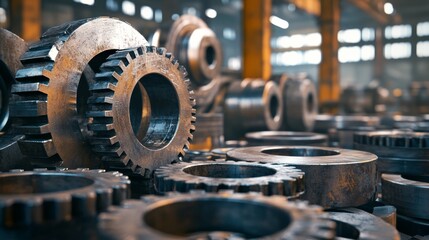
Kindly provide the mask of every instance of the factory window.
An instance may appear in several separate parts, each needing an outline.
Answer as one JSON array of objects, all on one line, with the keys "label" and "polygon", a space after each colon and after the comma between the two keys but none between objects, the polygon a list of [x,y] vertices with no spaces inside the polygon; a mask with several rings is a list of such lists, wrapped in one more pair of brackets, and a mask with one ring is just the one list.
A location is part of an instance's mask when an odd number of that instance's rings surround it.
[{"label": "factory window", "polygon": [[417,36],[421,37],[422,36],[428,36],[429,34],[429,22],[421,22],[417,24],[417,29],[416,29],[417,31],[416,32]]},{"label": "factory window", "polygon": [[75,2],[91,6],[95,4],[95,0],[74,0],[74,2]]},{"label": "factory window", "polygon": [[232,40],[236,39],[236,31],[234,29],[228,28],[224,28],[223,31],[223,36],[225,39]]},{"label": "factory window", "polygon": [[124,14],[132,16],[135,14],[135,4],[133,2],[129,1],[123,1],[122,4],[122,10]]},{"label": "factory window", "polygon": [[148,20],[152,20],[153,18],[154,13],[152,8],[148,6],[142,6],[140,10],[140,14],[142,18]]},{"label": "factory window", "polygon": [[429,41],[421,41],[423,42],[418,42],[416,48],[416,53],[417,57],[429,57]]},{"label": "factory window", "polygon": [[233,70],[237,70],[241,69],[241,61],[239,57],[232,57],[228,59],[228,63],[227,64],[229,69]]},{"label": "factory window", "polygon": [[106,0],[106,8],[111,11],[118,11],[119,9],[119,5],[117,1],[115,0]]},{"label": "factory window", "polygon": [[338,41],[344,43],[357,43],[361,41],[361,33],[360,29],[348,29],[346,30],[342,30],[338,32]]},{"label": "factory window", "polygon": [[321,34],[319,33],[310,33],[305,36],[305,41],[304,45],[307,46],[320,46],[321,44],[322,39],[321,38]]},{"label": "factory window", "polygon": [[409,58],[411,55],[411,43],[405,42],[401,42],[399,43],[394,43],[386,44],[384,48],[384,55],[386,59],[398,59]]},{"label": "factory window", "polygon": [[289,51],[281,54],[281,59],[282,65],[289,66],[293,66],[302,64],[304,62],[303,55],[302,51]]},{"label": "factory window", "polygon": [[411,37],[412,32],[412,28],[411,25],[395,25],[393,26],[387,26],[385,29],[385,35],[386,39],[393,39],[406,38]]},{"label": "factory window", "polygon": [[272,43],[272,47],[277,48],[301,48],[305,46],[312,47],[320,46],[321,44],[321,34],[319,33],[310,33],[305,35],[303,34],[297,34],[290,36],[281,36],[275,39],[273,39]]},{"label": "factory window", "polygon": [[318,49],[314,49],[312,50],[308,50],[304,52],[304,63],[309,64],[319,64],[321,61],[321,51]]},{"label": "factory window", "polygon": [[363,28],[362,31],[362,41],[373,41],[375,38],[375,30],[372,28]]},{"label": "factory window", "polygon": [[357,62],[360,61],[361,55],[361,50],[359,46],[354,46],[352,47],[340,47],[338,51],[338,58],[341,63],[353,62]]},{"label": "factory window", "polygon": [[373,60],[375,56],[375,47],[372,45],[365,45],[361,47],[361,59],[362,61],[366,61]]},{"label": "factory window", "polygon": [[289,39],[291,48],[292,47],[293,48],[300,48],[304,46],[304,42],[305,38],[304,35],[298,34],[294,34],[296,35],[292,35]]}]

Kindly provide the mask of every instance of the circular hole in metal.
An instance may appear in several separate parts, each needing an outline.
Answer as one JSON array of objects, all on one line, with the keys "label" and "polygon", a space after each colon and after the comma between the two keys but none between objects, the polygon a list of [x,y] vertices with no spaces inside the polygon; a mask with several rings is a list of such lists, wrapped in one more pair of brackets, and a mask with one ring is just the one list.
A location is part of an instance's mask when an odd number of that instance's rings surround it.
[{"label": "circular hole in metal", "polygon": [[59,192],[81,188],[86,187],[93,184],[94,182],[92,179],[77,175],[71,174],[59,174],[44,173],[42,174],[25,174],[17,176],[8,176],[0,177],[0,195],[30,194],[48,193]]},{"label": "circular hole in metal", "polygon": [[400,175],[405,179],[406,179],[414,181],[429,183],[429,176],[425,175],[427,176],[421,175],[422,176],[408,175]]},{"label": "circular hole in metal", "polygon": [[307,111],[309,112],[313,112],[315,107],[314,98],[314,96],[311,92],[309,95],[308,93],[307,100]]},{"label": "circular hole in metal", "polygon": [[251,178],[268,176],[276,174],[276,170],[274,169],[262,166],[241,165],[229,164],[207,164],[205,165],[197,165],[184,168],[183,171],[186,173],[197,176],[215,178]]},{"label": "circular hole in metal", "polygon": [[208,198],[204,199],[188,200],[187,201],[159,203],[156,207],[148,211],[143,217],[143,221],[149,226],[156,230],[167,234],[184,237],[198,233],[227,232],[236,233],[247,238],[259,238],[274,234],[288,227],[291,222],[291,217],[290,213],[282,209],[269,205],[249,200],[220,198]]},{"label": "circular hole in metal", "polygon": [[336,151],[330,150],[311,148],[275,148],[271,149],[265,149],[261,151],[263,153],[273,155],[286,156],[307,157],[313,157],[330,156],[339,155],[340,153]]},{"label": "circular hole in metal", "polygon": [[135,86],[132,93],[129,107],[130,117],[130,121],[132,125],[133,132],[142,145],[150,149],[160,149],[169,144],[174,137],[176,133],[178,125],[180,108],[179,107],[179,101],[176,90],[168,78],[163,75],[156,73],[151,73],[142,77]]},{"label": "circular hole in metal", "polygon": [[205,48],[205,60],[208,66],[211,66],[209,67],[214,68],[214,66],[216,63],[216,52],[213,46],[210,45]]},{"label": "circular hole in metal", "polygon": [[336,224],[336,238],[334,239],[359,239],[359,237],[360,233],[358,229],[352,225],[344,222],[332,219],[329,220],[333,220]]},{"label": "circular hole in metal", "polygon": [[269,102],[269,109],[271,118],[274,119],[277,115],[278,114],[279,100],[277,97],[277,96],[274,95],[270,97]]}]

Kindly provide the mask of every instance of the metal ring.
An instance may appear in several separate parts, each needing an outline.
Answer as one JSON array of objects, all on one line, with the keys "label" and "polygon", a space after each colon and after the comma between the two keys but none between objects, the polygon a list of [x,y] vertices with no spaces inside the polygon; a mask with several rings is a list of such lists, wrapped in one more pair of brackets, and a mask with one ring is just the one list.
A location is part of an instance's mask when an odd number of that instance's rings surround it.
[{"label": "metal ring", "polygon": [[58,222],[73,219],[71,218],[93,217],[98,213],[106,210],[111,204],[116,205],[120,205],[128,196],[128,188],[129,182],[128,178],[117,172],[106,172],[103,170],[92,170],[84,169],[72,170],[50,171],[43,169],[39,169],[31,172],[27,172],[16,170],[9,173],[0,173],[0,225],[7,227],[23,226],[51,222]]},{"label": "metal ring", "polygon": [[[138,239],[243,239],[251,238],[286,239],[330,239],[334,237],[335,225],[330,220],[320,219],[321,211],[320,207],[310,206],[302,202],[287,202],[285,197],[278,196],[266,197],[256,194],[241,194],[225,192],[218,194],[198,192],[187,194],[175,194],[164,197],[146,197],[141,201],[129,201],[121,208],[115,208],[112,212],[100,214],[100,232],[112,239],[123,239],[127,238]],[[186,215],[186,220],[182,217]]]},{"label": "metal ring", "polygon": [[197,161],[186,163],[185,162],[163,166],[156,170],[154,174],[155,184],[157,191],[161,193],[171,191],[187,192],[193,189],[200,189],[209,192],[216,192],[222,189],[231,189],[236,192],[260,192],[265,195],[282,195],[290,197],[296,197],[304,192],[304,173],[294,167],[281,165],[217,160],[215,161]]},{"label": "metal ring", "polygon": [[319,147],[277,146],[261,146],[257,147],[250,147],[238,148],[227,152],[228,159],[279,164],[288,164],[304,171],[306,175],[305,192],[300,198],[307,200],[311,203],[320,205],[326,208],[351,207],[359,206],[368,202],[374,197],[376,185],[376,164],[377,156],[370,153],[359,151],[335,148]]},{"label": "metal ring", "polygon": [[326,135],[319,134],[307,132],[299,132],[277,131],[263,131],[259,132],[255,132],[247,133],[245,136],[249,146],[274,145],[293,145],[297,146],[301,145],[312,146],[325,146],[327,143],[327,139]]},{"label": "metal ring", "polygon": [[355,127],[360,126],[375,126],[380,124],[380,118],[375,116],[345,116],[323,115],[317,115],[316,118],[314,128],[314,132],[322,133],[326,133],[332,128]]},{"label": "metal ring", "polygon": [[29,49],[21,58],[24,67],[17,71],[16,78],[19,83],[12,86],[13,100],[10,107],[12,117],[18,117],[21,122],[18,127],[27,137],[19,142],[20,148],[25,155],[34,158],[34,164],[46,167],[51,166],[61,166],[73,168],[82,167],[99,167],[100,162],[96,155],[92,153],[86,138],[90,135],[87,131],[86,110],[89,85],[105,58],[118,49],[147,45],[146,41],[140,33],[128,24],[113,18],[101,17],[90,19],[85,19],[63,24],[49,29],[44,33],[39,41],[31,45]]}]

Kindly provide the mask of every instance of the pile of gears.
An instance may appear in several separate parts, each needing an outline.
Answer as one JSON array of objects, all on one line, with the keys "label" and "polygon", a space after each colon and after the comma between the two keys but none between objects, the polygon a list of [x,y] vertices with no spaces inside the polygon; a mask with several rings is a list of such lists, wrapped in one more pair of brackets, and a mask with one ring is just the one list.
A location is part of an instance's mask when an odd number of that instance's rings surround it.
[{"label": "pile of gears", "polygon": [[[220,43],[211,29],[199,18],[185,15],[176,20],[165,38],[160,32],[154,34],[149,42],[130,25],[117,19],[105,17],[80,20],[47,29],[38,42],[29,45],[8,30],[0,29],[1,109],[0,168],[0,239],[55,239],[63,237],[89,239],[337,239],[416,239],[429,234],[429,213],[426,205],[429,201],[429,133],[416,132],[412,127],[427,126],[425,119],[382,118],[375,116],[341,116],[317,115],[318,104],[315,84],[305,75],[276,75],[269,81],[221,76],[222,56]],[[389,130],[405,126],[410,130]]]}]

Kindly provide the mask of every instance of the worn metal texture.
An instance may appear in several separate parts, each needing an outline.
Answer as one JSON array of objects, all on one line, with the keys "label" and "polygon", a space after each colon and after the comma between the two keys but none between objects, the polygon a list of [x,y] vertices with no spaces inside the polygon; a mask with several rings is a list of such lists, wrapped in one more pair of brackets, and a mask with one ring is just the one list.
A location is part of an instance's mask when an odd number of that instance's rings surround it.
[{"label": "worn metal texture", "polygon": [[395,207],[391,205],[386,204],[382,202],[381,203],[381,199],[377,199],[374,201],[372,201],[364,205],[358,207],[358,208],[374,215],[380,218],[391,225],[395,227],[396,227],[397,219],[397,212]]},{"label": "worn metal texture", "polygon": [[160,167],[154,172],[155,186],[157,191],[161,193],[170,191],[187,192],[194,189],[200,189],[209,192],[217,192],[223,189],[230,189],[236,192],[259,192],[265,195],[282,195],[293,198],[298,196],[304,192],[304,173],[294,167],[275,164],[227,161],[221,159],[213,161],[196,161],[187,163],[183,162]]},{"label": "worn metal texture", "polygon": [[21,58],[23,66],[16,74],[17,83],[12,86],[11,116],[19,118],[20,122],[17,127],[27,137],[19,142],[20,148],[24,154],[34,158],[33,164],[41,166],[61,166],[73,168],[82,167],[97,167],[101,164],[96,155],[91,152],[87,139],[89,135],[87,131],[86,104],[89,92],[88,88],[103,61],[112,53],[118,49],[140,46],[148,44],[143,36],[128,24],[113,18],[100,17],[98,18],[78,20],[48,29],[42,36],[40,41],[33,43]]},{"label": "worn metal texture", "polygon": [[77,218],[88,217],[92,217],[101,212],[106,211],[110,205],[120,205],[128,196],[128,186],[129,182],[128,178],[117,172],[106,172],[103,170],[90,170],[86,169],[49,171],[45,169],[40,169],[30,172],[16,170],[9,173],[0,173],[0,225],[4,227],[15,227],[46,223],[66,221]]},{"label": "worn metal texture", "polygon": [[289,146],[261,146],[257,147],[250,147],[238,148],[227,152],[228,159],[258,162],[263,162],[275,164],[287,164],[295,167],[305,172],[306,179],[305,184],[305,192],[300,198],[307,200],[311,203],[320,205],[325,208],[354,207],[365,204],[371,200],[374,196],[376,188],[376,164],[377,156],[366,152],[336,148],[319,147]]},{"label": "worn metal texture", "polygon": [[5,131],[5,127],[8,122],[9,118],[9,100],[11,93],[11,87],[15,82],[15,75],[18,69],[22,67],[22,65],[19,59],[25,52],[29,48],[26,42],[18,36],[11,32],[5,29],[0,28],[0,93],[1,91],[0,100],[0,130]]},{"label": "worn metal texture", "polygon": [[163,165],[172,163],[185,155],[184,149],[189,147],[189,142],[192,138],[192,133],[195,128],[193,124],[195,120],[195,100],[186,75],[186,70],[168,53],[163,48],[147,47],[139,47],[117,51],[108,57],[106,62],[101,65],[101,71],[96,74],[94,82],[89,86],[90,92],[87,116],[92,118],[89,128],[93,133],[91,139],[92,149],[101,156],[104,164],[110,169],[116,169],[122,171],[128,170],[146,177],[150,177],[151,171]]},{"label": "worn metal texture", "polygon": [[193,192],[188,194],[171,194],[165,197],[146,196],[142,201],[127,201],[124,206],[113,209],[109,212],[100,215],[99,229],[107,239],[250,239],[334,239],[335,225],[332,221],[319,218],[322,212],[320,207],[312,206],[302,202],[288,202],[285,197],[278,196],[266,197],[255,193],[251,194],[241,194],[226,192],[216,194],[200,192]]},{"label": "worn metal texture", "polygon": [[204,150],[208,151],[214,148],[218,148],[224,146],[224,126],[223,128],[224,121],[222,113],[199,113],[198,116],[198,121],[196,121],[194,125],[196,130],[193,133],[193,138],[189,149],[196,150]]},{"label": "worn metal texture", "polygon": [[342,209],[330,210],[323,214],[322,217],[336,222],[336,239],[349,239],[372,240],[400,240],[400,236],[398,231],[392,226],[381,219],[373,215],[361,210],[354,208],[346,208]]},{"label": "worn metal texture", "polygon": [[245,136],[249,146],[258,146],[281,145],[308,146],[327,146],[327,137],[326,135],[308,132],[301,132],[279,131],[262,131],[260,132],[255,132],[247,133]]},{"label": "worn metal texture", "polygon": [[235,139],[239,139],[244,136],[245,133],[251,131],[279,130],[280,127],[283,120],[283,102],[277,84],[271,81],[267,82],[259,80],[246,79],[240,82],[234,82],[231,84],[225,97],[223,108],[224,112],[224,134],[226,140]]},{"label": "worn metal texture", "polygon": [[318,98],[315,85],[313,81],[304,76],[292,78],[282,76],[279,83],[279,87],[283,101],[283,119],[281,129],[291,131],[311,131],[314,126],[315,120],[318,110]]},{"label": "worn metal texture", "polygon": [[419,235],[420,235],[420,237],[415,236],[417,237],[414,238],[410,237],[411,238],[406,238],[404,239],[411,240],[425,240],[428,238],[429,232],[429,221],[424,219],[414,218],[405,216],[398,214],[397,219],[398,223],[397,224],[397,229],[402,233],[404,233],[412,236]]},{"label": "worn metal texture", "polygon": [[31,160],[27,157],[22,154],[20,150],[18,145],[18,141],[23,139],[25,135],[5,134],[0,137],[0,171],[8,171],[12,169],[23,169],[28,170],[32,169]]},{"label": "worn metal texture", "polygon": [[314,132],[323,133],[328,133],[329,129],[336,128],[352,127],[365,126],[375,126],[380,124],[380,118],[376,116],[351,116],[321,115],[317,115],[316,118],[314,128]]},{"label": "worn metal texture", "polygon": [[357,126],[353,127],[345,127],[334,129],[330,129],[334,131],[329,131],[330,142],[331,140],[333,141],[337,140],[338,144],[338,146],[342,148],[353,149],[354,147],[354,134],[357,133],[365,133],[375,131],[383,130],[387,130],[388,128],[384,126]]},{"label": "worn metal texture", "polygon": [[363,133],[356,133],[354,136],[354,148],[359,150],[371,152],[377,155],[379,158],[377,162],[378,171],[382,173],[392,173],[416,175],[425,175],[428,173],[429,165],[429,133],[422,133],[407,131],[378,131]]},{"label": "worn metal texture", "polygon": [[226,159],[227,157],[227,152],[236,148],[237,147],[222,147],[224,148],[220,148],[212,149],[211,153],[212,157],[212,159]]},{"label": "worn metal texture", "polygon": [[222,51],[220,43],[215,34],[200,18],[190,15],[183,15],[175,21],[171,27],[166,44],[166,48],[170,51],[178,58],[179,62],[185,66],[188,70],[191,81],[194,87],[200,87],[208,84],[216,77],[220,74],[222,63]]},{"label": "worn metal texture", "polygon": [[429,176],[414,176],[404,175],[382,174],[382,198],[383,202],[390,204],[396,207],[399,214],[406,216],[417,218],[425,219],[429,220],[429,210],[426,205],[429,201]]}]

